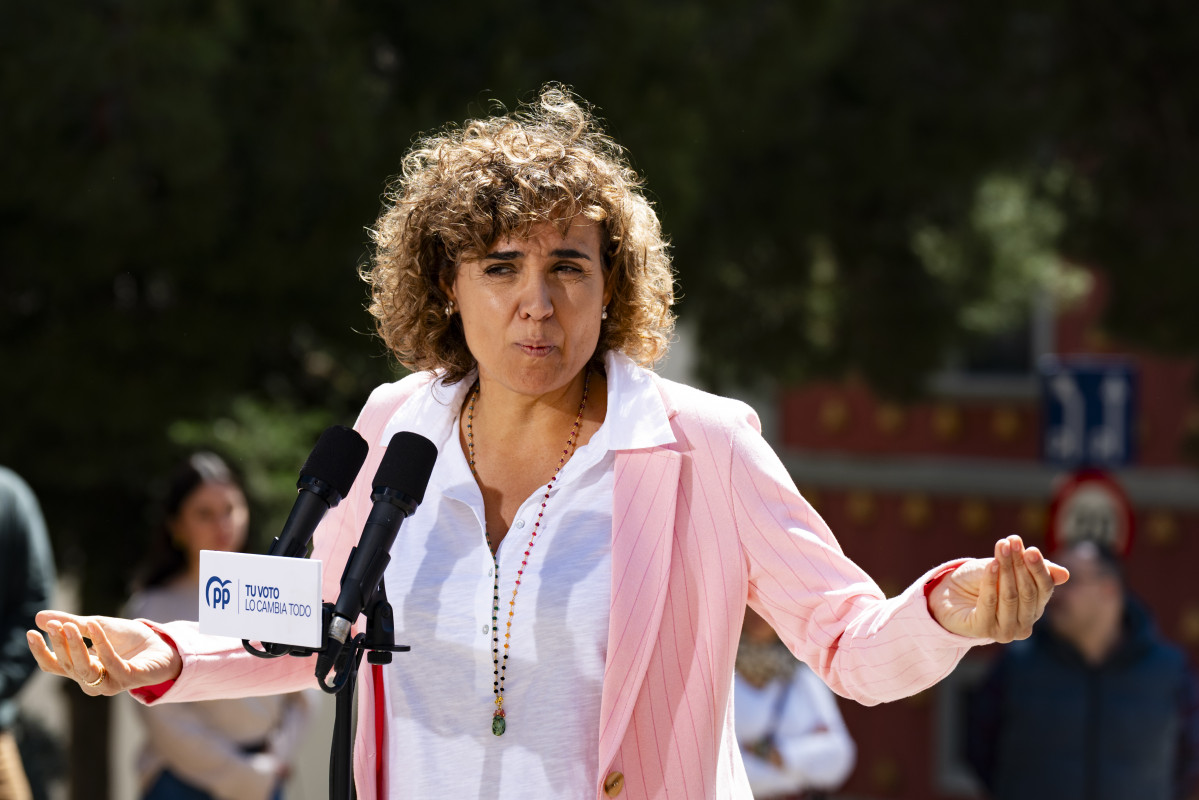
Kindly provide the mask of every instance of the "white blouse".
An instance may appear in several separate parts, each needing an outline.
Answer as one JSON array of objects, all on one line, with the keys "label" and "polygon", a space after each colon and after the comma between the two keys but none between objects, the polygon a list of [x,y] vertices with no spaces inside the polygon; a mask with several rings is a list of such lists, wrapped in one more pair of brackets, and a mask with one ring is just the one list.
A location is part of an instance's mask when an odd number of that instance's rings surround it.
[{"label": "white blouse", "polygon": [[[607,644],[611,583],[611,541],[615,451],[670,443],[673,437],[660,396],[651,381],[621,354],[607,355],[608,403],[605,422],[563,467],[551,493],[517,594],[504,692],[507,731],[500,737],[492,733],[494,665],[492,653],[493,561],[484,537],[485,515],[482,497],[459,443],[458,416],[473,377],[448,387],[437,382],[402,406],[383,431],[382,445],[401,429],[421,433],[438,445],[439,453],[423,503],[400,530],[384,580],[395,614],[396,642],[412,646],[386,669],[392,797],[547,798],[591,798],[597,781],[600,699]],[[498,550],[501,654],[509,600],[545,491],[544,484],[522,504]]]}]

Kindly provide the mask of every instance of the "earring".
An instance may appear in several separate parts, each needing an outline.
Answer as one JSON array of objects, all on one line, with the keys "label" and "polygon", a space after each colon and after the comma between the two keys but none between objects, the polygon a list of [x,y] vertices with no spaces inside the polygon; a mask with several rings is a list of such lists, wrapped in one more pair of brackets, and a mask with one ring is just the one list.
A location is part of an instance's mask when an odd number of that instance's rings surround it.
[{"label": "earring", "polygon": [[454,312],[454,304],[452,300],[450,300],[445,307],[445,313],[447,317],[452,316]]},{"label": "earring", "polygon": [[605,320],[609,317],[608,316],[606,309],[606,304],[602,307],[601,314],[601,320]]}]

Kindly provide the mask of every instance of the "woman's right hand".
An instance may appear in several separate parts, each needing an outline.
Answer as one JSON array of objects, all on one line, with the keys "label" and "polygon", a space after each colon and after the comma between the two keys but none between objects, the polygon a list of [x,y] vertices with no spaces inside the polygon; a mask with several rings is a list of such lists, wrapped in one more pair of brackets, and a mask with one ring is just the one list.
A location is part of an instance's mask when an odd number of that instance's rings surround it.
[{"label": "woman's right hand", "polygon": [[[114,695],[124,691],[158,684],[177,678],[181,670],[182,660],[175,648],[145,623],[125,619],[99,616],[80,616],[49,610],[36,614],[36,625],[49,636],[49,647],[38,631],[27,631],[27,639],[31,651],[42,671],[73,679],[87,695]],[[85,637],[91,638],[92,648],[88,648]]]}]

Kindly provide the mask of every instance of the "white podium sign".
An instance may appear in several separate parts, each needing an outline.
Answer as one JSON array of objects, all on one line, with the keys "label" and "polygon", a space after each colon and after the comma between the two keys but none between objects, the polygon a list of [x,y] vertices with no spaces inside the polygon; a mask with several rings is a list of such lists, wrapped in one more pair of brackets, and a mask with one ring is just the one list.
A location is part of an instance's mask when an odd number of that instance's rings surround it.
[{"label": "white podium sign", "polygon": [[199,629],[201,633],[228,636],[235,638],[305,647],[318,648],[323,644],[321,593],[321,562],[305,559],[204,550],[200,553],[199,612]]}]

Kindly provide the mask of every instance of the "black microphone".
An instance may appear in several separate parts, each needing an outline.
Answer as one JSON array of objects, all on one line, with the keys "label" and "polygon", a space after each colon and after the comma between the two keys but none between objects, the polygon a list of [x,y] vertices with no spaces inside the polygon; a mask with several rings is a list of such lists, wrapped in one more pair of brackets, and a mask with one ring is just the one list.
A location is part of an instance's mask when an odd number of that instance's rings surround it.
[{"label": "black microphone", "polygon": [[323,432],[301,469],[297,485],[298,495],[280,535],[275,538],[267,554],[271,556],[306,558],[309,543],[317,526],[326,512],[334,507],[347,495],[366,458],[369,449],[365,440],[353,429],[342,426],[331,426]]},{"label": "black microphone", "polygon": [[[355,430],[342,426],[331,426],[322,433],[301,469],[297,485],[297,497],[280,534],[273,541],[266,555],[304,559],[315,530],[327,511],[336,506],[348,493],[366,458],[369,448],[366,442]],[[254,655],[265,658],[282,656],[293,651],[292,647],[263,641],[261,650],[254,647],[249,640],[242,640],[244,649]]]},{"label": "black microphone", "polygon": [[352,625],[364,609],[379,585],[390,558],[390,551],[403,521],[414,512],[423,499],[438,452],[436,447],[430,440],[416,433],[401,431],[392,436],[372,484],[372,507],[357,545],[352,551],[342,577],[340,594],[334,607],[325,642],[316,662],[316,675],[322,683],[339,657]]}]

